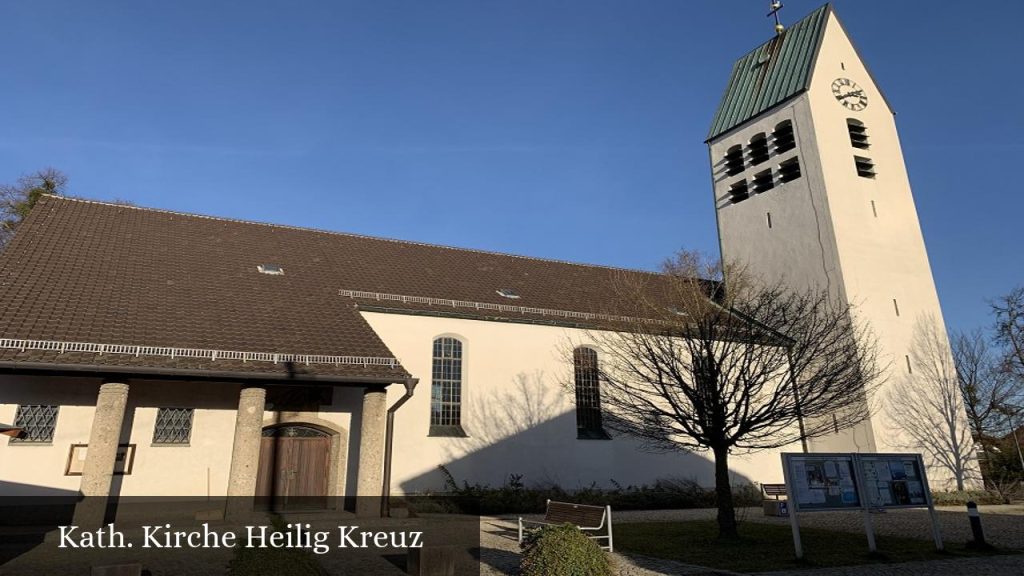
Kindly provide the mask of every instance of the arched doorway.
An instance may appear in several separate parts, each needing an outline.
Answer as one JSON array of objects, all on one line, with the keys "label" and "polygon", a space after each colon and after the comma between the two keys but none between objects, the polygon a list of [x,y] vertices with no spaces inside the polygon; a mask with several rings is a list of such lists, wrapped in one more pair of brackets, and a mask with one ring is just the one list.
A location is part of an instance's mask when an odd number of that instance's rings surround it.
[{"label": "arched doorway", "polygon": [[330,473],[331,435],[311,426],[298,424],[264,428],[262,437],[256,490],[257,502],[261,507],[275,510],[320,509],[328,507],[328,482]]}]

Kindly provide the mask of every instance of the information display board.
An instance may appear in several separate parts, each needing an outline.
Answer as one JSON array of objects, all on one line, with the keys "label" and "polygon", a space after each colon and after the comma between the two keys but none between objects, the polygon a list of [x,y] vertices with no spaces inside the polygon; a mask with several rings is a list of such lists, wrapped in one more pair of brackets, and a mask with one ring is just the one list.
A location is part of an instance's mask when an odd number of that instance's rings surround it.
[{"label": "information display board", "polygon": [[789,470],[787,482],[794,497],[790,505],[793,509],[805,511],[818,510],[856,509],[861,507],[853,456],[849,454],[809,454],[805,455],[790,455],[787,465]]},{"label": "information display board", "polygon": [[872,508],[895,508],[920,507],[928,505],[928,495],[919,457],[915,455],[879,455],[861,455],[860,460],[862,477],[864,481],[863,492],[868,506]]},{"label": "information display board", "polygon": [[879,509],[928,507],[936,549],[943,550],[942,538],[929,488],[921,454],[801,453],[782,453],[782,463],[788,499],[789,514],[797,559],[803,557],[798,518],[799,513],[832,510],[860,510],[863,516],[869,551],[876,550],[871,512]]}]

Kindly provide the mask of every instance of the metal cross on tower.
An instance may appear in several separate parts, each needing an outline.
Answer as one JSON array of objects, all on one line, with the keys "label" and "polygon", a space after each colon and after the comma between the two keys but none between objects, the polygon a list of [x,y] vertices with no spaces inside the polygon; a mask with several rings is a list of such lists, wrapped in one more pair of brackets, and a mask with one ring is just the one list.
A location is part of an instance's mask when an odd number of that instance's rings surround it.
[{"label": "metal cross on tower", "polygon": [[767,16],[768,17],[774,16],[775,22],[775,28],[776,34],[781,34],[785,29],[780,20],[779,12],[784,6],[781,2],[776,0],[771,2],[771,9]]}]

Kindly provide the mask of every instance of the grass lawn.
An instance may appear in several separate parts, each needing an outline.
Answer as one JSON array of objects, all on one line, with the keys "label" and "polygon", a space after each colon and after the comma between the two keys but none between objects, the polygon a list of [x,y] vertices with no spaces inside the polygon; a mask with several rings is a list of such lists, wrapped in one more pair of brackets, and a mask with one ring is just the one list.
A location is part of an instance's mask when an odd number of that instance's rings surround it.
[{"label": "grass lawn", "polygon": [[922,535],[928,540],[876,535],[878,553],[868,553],[866,535],[809,528],[800,528],[805,557],[799,561],[795,559],[790,526],[748,522],[740,523],[740,541],[720,542],[717,538],[717,523],[712,520],[676,522],[621,523],[614,526],[614,544],[617,552],[634,553],[708,567],[741,572],[840,566],[880,562],[899,562],[987,555],[1001,552],[979,552],[967,549],[963,543],[945,542],[945,552],[937,552],[929,534]]}]

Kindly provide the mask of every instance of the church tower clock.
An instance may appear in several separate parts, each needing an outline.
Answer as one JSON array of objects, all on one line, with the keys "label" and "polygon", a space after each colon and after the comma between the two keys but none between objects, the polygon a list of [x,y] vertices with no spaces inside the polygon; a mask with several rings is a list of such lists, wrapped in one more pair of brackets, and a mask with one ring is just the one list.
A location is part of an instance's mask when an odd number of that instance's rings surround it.
[{"label": "church tower clock", "polygon": [[737,60],[708,135],[716,212],[723,260],[745,264],[751,272],[772,281],[781,279],[797,288],[811,287],[829,291],[833,297],[855,305],[860,319],[867,322],[879,342],[880,361],[887,366],[886,383],[872,399],[875,415],[861,426],[810,442],[811,451],[906,451],[908,447],[885,413],[886,387],[913,371],[910,348],[916,324],[934,322],[946,350],[945,328],[891,108],[830,5],[824,5],[787,29],[777,26],[777,35]]}]

